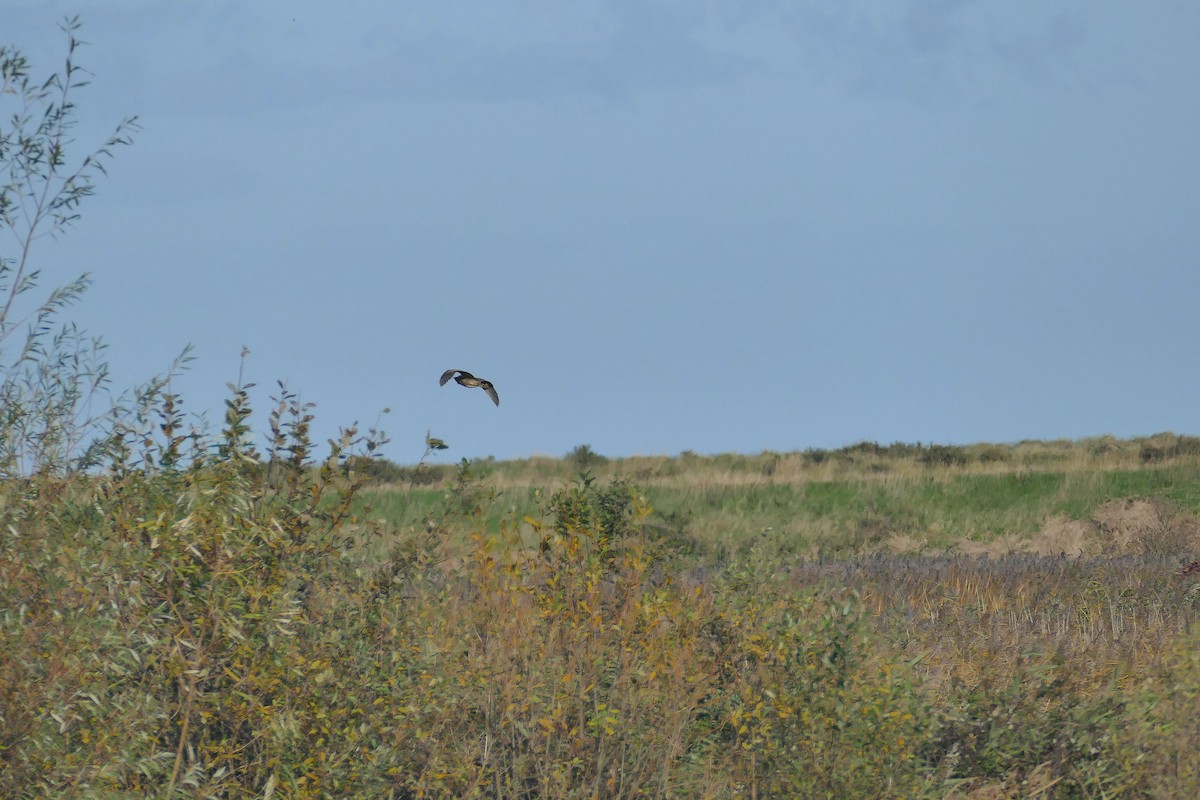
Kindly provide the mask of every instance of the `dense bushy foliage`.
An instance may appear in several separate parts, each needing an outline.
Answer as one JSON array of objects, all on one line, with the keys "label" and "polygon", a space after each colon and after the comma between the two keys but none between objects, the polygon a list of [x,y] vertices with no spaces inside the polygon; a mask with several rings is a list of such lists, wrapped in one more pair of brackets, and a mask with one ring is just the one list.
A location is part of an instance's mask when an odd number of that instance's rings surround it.
[{"label": "dense bushy foliage", "polygon": [[[832,791],[909,793],[921,779],[911,747],[925,712],[894,669],[870,657],[853,596],[830,600],[774,580],[744,591],[753,578],[742,566],[709,583],[678,580],[658,569],[664,552],[642,528],[649,512],[628,485],[565,490],[549,519],[524,521],[542,546],[526,547],[516,528],[501,536],[479,535],[457,567],[435,566],[435,549],[395,540],[383,548],[347,512],[356,484],[336,450],[315,469],[285,474],[278,488],[268,483],[243,442],[248,409],[242,390],[232,399],[223,436],[187,466],[146,471],[150,459],[129,454],[123,471],[17,496],[7,487],[0,617],[4,636],[0,794],[10,796],[130,795],[255,797],[270,789],[285,796],[620,797],[725,794],[816,796]],[[151,448],[156,463],[172,462],[170,436]]]},{"label": "dense bushy foliage", "polygon": [[[748,542],[716,564],[682,557],[635,485],[579,481],[548,497],[541,515],[507,519],[498,533],[485,530],[490,491],[464,465],[432,527],[413,536],[364,523],[350,512],[362,480],[347,464],[358,434],[352,430],[321,460],[303,438],[283,442],[297,457],[270,481],[247,438],[250,409],[238,388],[215,442],[183,438],[164,410],[161,437],[127,439],[120,467],[103,476],[4,483],[0,596],[0,796],[355,797],[942,797],[991,787],[989,796],[1087,797],[1132,790],[1168,797],[1193,797],[1192,742],[1200,693],[1191,635],[1198,597],[1164,562],[1146,554],[1077,559],[1026,556],[992,561],[871,556],[829,564],[801,561],[767,537]],[[185,442],[196,451],[186,464],[177,451]]]}]

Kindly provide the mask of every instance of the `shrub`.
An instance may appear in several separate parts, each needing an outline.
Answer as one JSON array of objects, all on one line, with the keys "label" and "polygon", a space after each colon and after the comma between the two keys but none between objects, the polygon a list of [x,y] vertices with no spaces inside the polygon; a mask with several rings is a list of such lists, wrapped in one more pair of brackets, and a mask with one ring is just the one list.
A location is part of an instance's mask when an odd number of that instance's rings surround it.
[{"label": "shrub", "polygon": [[1139,455],[1140,459],[1143,463],[1149,463],[1160,462],[1164,460],[1168,457],[1168,450],[1160,446],[1149,444],[1143,444],[1140,449]]},{"label": "shrub", "polygon": [[444,482],[450,475],[453,468],[443,465],[422,464],[411,467],[404,467],[386,459],[355,456],[347,460],[347,468],[361,476],[368,484],[377,485],[396,483],[414,486],[426,486]]},{"label": "shrub", "polygon": [[921,463],[927,466],[943,467],[960,466],[967,463],[968,457],[964,448],[950,445],[931,445],[924,449],[920,456]]},{"label": "shrub", "polygon": [[820,591],[803,591],[769,568],[758,543],[719,580],[718,596],[724,597],[714,634],[721,647],[719,688],[705,708],[712,717],[723,722],[716,730],[714,754],[731,783],[727,789],[754,797],[909,797],[922,793],[927,774],[918,755],[930,730],[929,709],[917,694],[911,677],[902,665],[874,656],[872,644],[864,628],[864,612],[853,592],[839,598]]},{"label": "shrub", "polygon": [[[594,479],[586,476],[570,487],[556,492],[547,500],[545,510],[554,520],[552,528],[546,531],[559,539],[581,537],[590,541],[597,551],[608,556],[615,552],[615,545],[639,529],[638,523],[648,515],[648,509],[636,489],[621,479],[616,479],[604,487],[598,486]],[[546,548],[546,539],[541,544]]]},{"label": "shrub", "polygon": [[[105,793],[160,791],[166,796],[257,796],[271,780],[304,797],[320,772],[323,788],[369,784],[380,776],[360,768],[364,760],[384,761],[373,728],[344,727],[333,746],[318,733],[323,726],[352,724],[362,699],[386,685],[352,656],[369,639],[403,562],[355,563],[348,510],[358,485],[345,477],[344,460],[359,436],[348,429],[323,461],[310,465],[307,439],[287,442],[295,458],[277,487],[269,484],[249,440],[247,387],[239,387],[228,402],[223,434],[185,464],[177,455],[181,439],[166,409],[176,404],[160,395],[161,436],[148,439],[138,431],[122,437],[110,474],[74,481],[39,516],[12,517],[0,561],[6,580],[0,598],[0,618],[6,644],[0,668],[24,688],[20,695],[0,696],[0,719],[15,719],[16,738],[6,741],[0,796],[49,795],[71,785]],[[327,681],[318,664],[346,664],[337,681]]]},{"label": "shrub", "polygon": [[577,470],[582,473],[602,464],[607,463],[608,459],[592,450],[591,445],[583,444],[576,447],[566,456],[566,460],[572,463]]},{"label": "shrub", "polygon": [[1200,437],[1194,436],[1179,436],[1177,442],[1176,451],[1179,456],[1193,456],[1200,455]]},{"label": "shrub", "polygon": [[983,448],[979,451],[978,456],[980,462],[989,464],[1006,462],[1010,460],[1010,454],[1007,449],[999,446],[990,445]]},{"label": "shrub", "polygon": [[821,464],[828,460],[831,456],[830,451],[818,448],[816,449],[809,449],[804,451],[803,456],[808,463],[816,465]]},{"label": "shrub", "polygon": [[841,456],[852,459],[856,456],[866,456],[879,457],[886,453],[887,449],[872,441],[863,441],[842,448],[837,452]]},{"label": "shrub", "polygon": [[15,245],[15,257],[0,249],[0,349],[0,380],[0,479],[33,474],[61,474],[97,466],[107,442],[107,427],[117,414],[90,410],[111,405],[100,398],[109,386],[103,344],[69,323],[58,324],[59,313],[80,298],[91,282],[87,273],[46,293],[39,290],[41,271],[34,262],[32,245],[37,239],[60,234],[78,218],[81,202],[94,193],[96,172],[103,173],[115,147],[128,144],[137,121],[127,118],[102,146],[75,165],[69,165],[67,151],[78,115],[73,95],[87,83],[75,60],[78,22],[71,20],[63,27],[68,36],[65,70],[43,79],[32,77],[27,59],[16,49],[0,46],[0,115],[7,123],[0,131],[0,241]]},{"label": "shrub", "polygon": [[1157,674],[1143,684],[1131,699],[1120,734],[1106,743],[1105,755],[1123,768],[1126,790],[1130,796],[1177,798],[1200,796],[1200,756],[1195,745],[1200,731],[1200,637],[1195,629],[1174,644]]},{"label": "shrub", "polygon": [[1076,796],[1082,777],[1101,778],[1111,768],[1104,760],[1104,750],[1115,737],[1121,706],[1106,696],[1087,700],[1063,674],[1063,665],[1050,662],[1030,663],[1024,659],[1011,674],[998,681],[987,676],[981,684],[953,697],[937,715],[937,735],[930,743],[925,757],[938,763],[949,779],[966,778],[996,783],[1029,780],[1035,772],[1054,776],[1059,789],[1048,796]]}]

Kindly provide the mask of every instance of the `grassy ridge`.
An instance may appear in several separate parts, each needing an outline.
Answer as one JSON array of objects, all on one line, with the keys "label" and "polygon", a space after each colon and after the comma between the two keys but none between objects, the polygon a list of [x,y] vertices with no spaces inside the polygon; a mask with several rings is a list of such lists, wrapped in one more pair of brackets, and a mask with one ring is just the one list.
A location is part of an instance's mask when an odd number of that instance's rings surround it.
[{"label": "grassy ridge", "polygon": [[[1011,446],[983,445],[955,450],[962,464],[923,463],[918,446],[893,445],[891,450],[860,445],[832,455],[795,454],[594,460],[582,465],[570,458],[475,464],[473,469],[495,494],[488,520],[489,530],[498,531],[502,516],[534,514],[546,495],[579,476],[581,468],[598,479],[633,478],[657,512],[685,524],[696,540],[708,544],[736,542],[767,531],[801,551],[852,552],[903,535],[916,547],[942,551],[964,541],[986,542],[999,539],[1034,540],[1049,520],[1061,516],[1084,521],[1109,500],[1128,497],[1161,498],[1188,512],[1200,512],[1200,456],[1189,437],[1162,435],[1144,440],[1025,443]],[[390,482],[365,493],[363,512],[403,529],[415,529],[444,500],[445,488]],[[448,481],[448,467],[433,476]]]}]

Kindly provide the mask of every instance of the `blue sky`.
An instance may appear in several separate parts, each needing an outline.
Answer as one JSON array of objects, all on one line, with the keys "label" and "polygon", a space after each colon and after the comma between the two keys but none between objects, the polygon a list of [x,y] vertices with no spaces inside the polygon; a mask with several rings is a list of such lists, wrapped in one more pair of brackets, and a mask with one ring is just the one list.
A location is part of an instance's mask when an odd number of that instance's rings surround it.
[{"label": "blue sky", "polygon": [[[1182,2],[901,0],[491,2],[163,2],[115,0],[82,8],[83,65],[95,74],[79,101],[78,156],[125,117],[137,114],[143,127],[133,147],[122,149],[68,237],[39,244],[38,264],[50,282],[91,270],[96,284],[72,317],[108,342],[117,385],[128,386],[162,371],[188,342],[198,358],[176,384],[190,410],[216,421],[244,344],[260,410],[278,378],[315,404],[320,436],[389,408],[387,457],[408,464],[420,457],[427,428],[452,446],[442,457],[562,455],[583,442],[606,455],[831,448],[862,440],[952,443],[1200,431],[1200,47],[1200,4]],[[51,0],[6,0],[1,40],[21,47],[42,75],[60,66],[65,38],[56,25],[80,6]],[[462,368],[495,381],[503,403],[436,380],[445,368]]]}]

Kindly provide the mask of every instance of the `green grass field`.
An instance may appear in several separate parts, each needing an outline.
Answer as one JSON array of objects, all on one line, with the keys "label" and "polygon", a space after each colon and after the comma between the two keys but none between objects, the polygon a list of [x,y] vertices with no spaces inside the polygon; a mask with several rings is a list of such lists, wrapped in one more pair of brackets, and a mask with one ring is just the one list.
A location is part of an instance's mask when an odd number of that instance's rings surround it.
[{"label": "green grass field", "polygon": [[[991,456],[952,466],[926,466],[902,445],[898,456],[877,455],[862,461],[850,457],[835,465],[836,455],[814,464],[811,454],[697,457],[616,460],[587,466],[588,474],[599,480],[626,479],[637,484],[656,513],[684,526],[699,543],[728,545],[764,533],[798,551],[844,553],[882,544],[892,536],[902,536],[925,551],[945,551],[964,541],[1034,541],[1055,516],[1085,521],[1106,502],[1123,498],[1162,499],[1191,514],[1200,512],[1200,451],[1188,439],[1165,435],[1155,439],[1107,444],[1102,450],[1090,442],[1027,443],[1011,447],[985,446],[962,450]],[[474,471],[495,496],[488,509],[487,530],[498,532],[503,518],[535,514],[546,495],[579,479],[580,471],[570,460],[533,459],[526,461],[477,464]],[[446,488],[393,482],[363,492],[360,512],[400,529],[415,529],[445,501]],[[1144,460],[1147,449],[1178,453],[1169,459]]]}]

